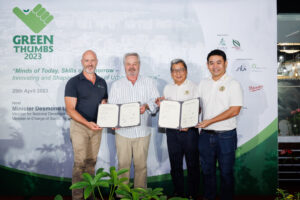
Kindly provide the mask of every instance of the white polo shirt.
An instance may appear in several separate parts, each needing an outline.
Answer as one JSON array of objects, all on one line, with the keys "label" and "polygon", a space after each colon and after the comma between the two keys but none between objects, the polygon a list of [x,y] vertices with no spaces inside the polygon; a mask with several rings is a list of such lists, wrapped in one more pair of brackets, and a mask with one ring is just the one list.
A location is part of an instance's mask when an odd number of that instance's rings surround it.
[{"label": "white polo shirt", "polygon": [[178,85],[174,83],[169,84],[165,86],[163,93],[164,97],[168,100],[184,101],[190,99],[198,97],[197,90],[197,85],[195,84],[191,81],[186,79],[181,85]]},{"label": "white polo shirt", "polygon": [[[211,78],[203,79],[205,80],[200,81],[198,88],[198,93],[201,99],[202,105],[203,116],[203,120],[207,120],[215,117],[223,112],[227,110],[232,106],[243,106],[243,99],[242,90],[240,85],[237,81],[230,77],[224,74],[219,80],[215,81]],[[237,127],[236,118],[237,117],[233,117],[226,120],[214,123],[204,129],[215,130],[231,130]]]}]

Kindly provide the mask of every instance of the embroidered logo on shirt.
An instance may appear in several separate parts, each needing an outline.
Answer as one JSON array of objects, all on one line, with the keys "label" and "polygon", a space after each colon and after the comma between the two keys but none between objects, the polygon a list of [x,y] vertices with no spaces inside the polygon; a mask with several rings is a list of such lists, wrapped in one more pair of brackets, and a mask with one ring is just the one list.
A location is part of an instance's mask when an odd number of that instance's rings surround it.
[{"label": "embroidered logo on shirt", "polygon": [[225,86],[221,86],[219,89],[219,91],[223,92],[225,90]]},{"label": "embroidered logo on shirt", "polygon": [[186,90],[185,93],[185,95],[188,95],[189,94],[189,90]]}]

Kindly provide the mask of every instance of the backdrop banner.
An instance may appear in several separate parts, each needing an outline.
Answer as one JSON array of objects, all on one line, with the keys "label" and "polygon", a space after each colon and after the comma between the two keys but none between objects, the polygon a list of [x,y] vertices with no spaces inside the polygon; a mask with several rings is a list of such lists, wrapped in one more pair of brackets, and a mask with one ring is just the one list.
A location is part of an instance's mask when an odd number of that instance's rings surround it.
[{"label": "backdrop banner", "polygon": [[[96,72],[107,81],[109,89],[112,82],[124,76],[123,55],[128,52],[138,52],[141,57],[141,74],[153,78],[156,82],[161,95],[164,86],[172,81],[170,74],[170,61],[175,58],[181,58],[186,61],[188,68],[188,78],[196,83],[209,75],[206,65],[206,56],[212,50],[217,48],[225,51],[228,57],[227,73],[241,83],[244,95],[244,105],[238,119],[238,146],[236,166],[236,193],[241,194],[274,194],[277,186],[277,48],[276,44],[277,20],[275,0],[221,0],[200,1],[196,0],[170,0],[160,1],[132,0],[128,1],[118,0],[106,1],[102,0],[76,1],[40,0],[12,1],[0,0],[0,83],[0,131],[0,154],[1,194],[37,195],[42,194],[70,194],[69,186],[72,173],[73,155],[69,134],[69,118],[66,114],[64,102],[64,88],[68,80],[82,71],[81,60],[82,53],[89,48],[98,54],[99,63]],[[165,132],[157,127],[158,115],[152,117],[152,132],[148,160],[148,186],[153,187],[164,187],[165,192],[170,192],[172,188],[169,160]],[[117,166],[115,143],[115,134],[110,130],[104,129],[96,167],[108,170],[110,166]]]}]

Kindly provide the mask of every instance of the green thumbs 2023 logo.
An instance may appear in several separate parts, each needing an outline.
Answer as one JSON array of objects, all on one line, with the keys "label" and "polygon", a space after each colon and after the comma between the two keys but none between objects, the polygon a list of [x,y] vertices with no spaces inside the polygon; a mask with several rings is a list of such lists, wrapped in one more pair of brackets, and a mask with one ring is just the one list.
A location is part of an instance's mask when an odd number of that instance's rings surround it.
[{"label": "green thumbs 2023 logo", "polygon": [[50,53],[54,51],[53,43],[54,43],[54,35],[36,35],[40,32],[55,18],[44,8],[43,8],[41,4],[37,4],[29,13],[29,9],[24,11],[17,7],[13,8],[13,13],[28,27],[36,34],[32,35],[14,35],[13,40],[15,53],[24,53],[25,57],[23,58],[26,60],[38,59],[42,59],[42,53]]},{"label": "green thumbs 2023 logo", "polygon": [[14,14],[28,26],[34,33],[38,33],[43,29],[52,21],[54,17],[44,8],[43,8],[41,4],[36,5],[33,10],[28,13],[30,14],[25,15],[20,8],[16,7],[13,10]]}]

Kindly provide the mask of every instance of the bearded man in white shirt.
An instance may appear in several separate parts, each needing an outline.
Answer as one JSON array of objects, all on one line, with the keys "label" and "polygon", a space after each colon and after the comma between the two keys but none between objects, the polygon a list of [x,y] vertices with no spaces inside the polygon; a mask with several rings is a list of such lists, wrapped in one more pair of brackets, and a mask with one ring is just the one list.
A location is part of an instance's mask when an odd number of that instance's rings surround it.
[{"label": "bearded man in white shirt", "polygon": [[199,144],[200,162],[204,177],[204,199],[212,200],[216,198],[217,189],[216,172],[216,163],[217,161],[220,170],[221,182],[220,200],[229,200],[233,199],[234,193],[234,173],[235,151],[237,147],[236,116],[238,115],[243,104],[243,98],[241,86],[237,81],[227,75],[226,72],[227,65],[226,54],[222,51],[217,49],[210,52],[207,57],[207,67],[211,74],[211,77],[203,80],[199,83],[198,90],[202,103],[203,121],[197,124],[197,128],[202,128],[199,138]]},{"label": "bearded man in white shirt", "polygon": [[[116,129],[115,137],[118,161],[118,168],[121,169],[125,168],[130,169],[132,161],[133,159],[134,169],[134,188],[147,188],[147,160],[149,144],[150,140],[151,128],[152,125],[150,120],[151,114],[157,112],[157,107],[155,103],[155,100],[159,95],[156,85],[151,78],[145,77],[139,75],[140,67],[140,56],[136,53],[126,53],[123,60],[126,74],[126,77],[116,81],[112,85],[109,94],[108,103],[121,104],[135,102],[139,102],[142,104],[140,108],[141,119],[141,123],[139,126]],[[128,172],[122,175],[129,179],[130,172]]]}]

